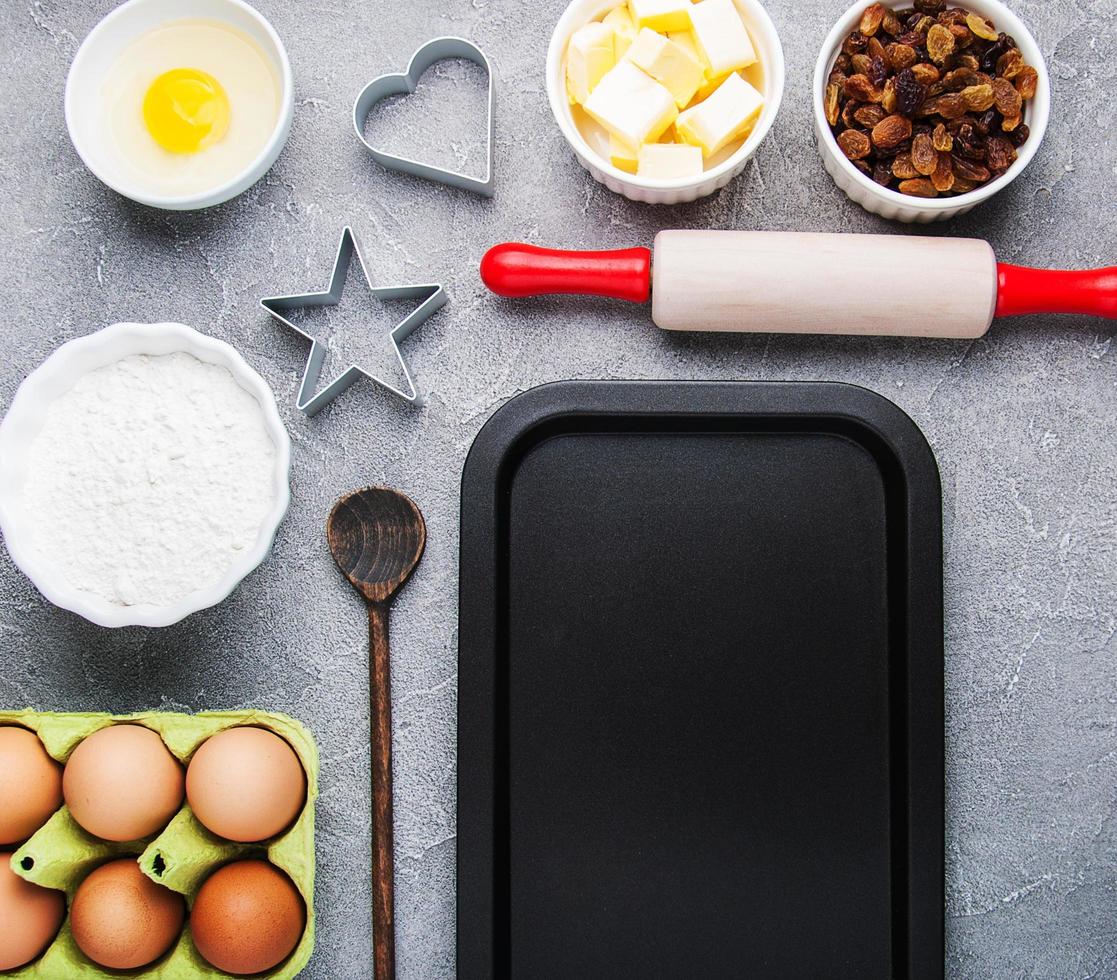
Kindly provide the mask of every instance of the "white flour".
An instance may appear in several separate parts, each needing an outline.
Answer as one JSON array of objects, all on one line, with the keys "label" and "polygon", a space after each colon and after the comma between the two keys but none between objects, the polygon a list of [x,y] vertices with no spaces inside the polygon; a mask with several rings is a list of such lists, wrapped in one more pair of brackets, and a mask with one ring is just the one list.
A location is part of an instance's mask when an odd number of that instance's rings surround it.
[{"label": "white flour", "polygon": [[242,552],[255,544],[263,520],[275,501],[274,446],[257,399],[238,385],[229,370],[183,353],[158,356],[134,355],[86,374],[46,411],[44,426],[30,447],[24,501],[35,545],[76,589],[95,593],[118,605],[165,605],[217,582]]}]

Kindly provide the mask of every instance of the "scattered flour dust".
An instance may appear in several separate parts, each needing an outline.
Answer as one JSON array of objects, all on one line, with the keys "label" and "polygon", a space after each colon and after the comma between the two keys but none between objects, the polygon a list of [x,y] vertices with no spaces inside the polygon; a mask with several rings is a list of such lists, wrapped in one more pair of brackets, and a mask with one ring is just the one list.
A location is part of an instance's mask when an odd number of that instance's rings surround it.
[{"label": "scattered flour dust", "polygon": [[203,362],[187,352],[156,356],[134,355],[88,373],[46,409],[45,423],[30,447],[24,501],[35,545],[77,590],[95,593],[117,605],[166,605],[217,582],[240,555],[255,544],[262,523],[275,501],[274,444],[266,428],[261,407],[224,366]]}]

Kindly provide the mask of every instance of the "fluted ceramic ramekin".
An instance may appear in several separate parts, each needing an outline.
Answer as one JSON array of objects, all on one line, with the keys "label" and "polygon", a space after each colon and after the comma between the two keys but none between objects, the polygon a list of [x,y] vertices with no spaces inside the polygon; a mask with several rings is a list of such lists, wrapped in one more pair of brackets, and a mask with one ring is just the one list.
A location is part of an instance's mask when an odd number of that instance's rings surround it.
[{"label": "fluted ceramic ramekin", "polygon": [[[1030,130],[1028,140],[1018,150],[1018,158],[1002,176],[966,194],[936,198],[917,198],[883,187],[858,170],[842,152],[825,118],[824,99],[827,79],[844,40],[856,27],[870,0],[859,0],[841,17],[824,42],[816,65],[813,83],[813,115],[817,141],[825,168],[849,198],[871,212],[887,219],[911,223],[927,223],[944,220],[966,213],[1004,188],[1021,173],[1034,157],[1044,137],[1050,112],[1050,78],[1041,50],[1026,26],[1011,10],[998,0],[950,0],[948,6],[960,6],[991,21],[997,29],[1015,38],[1026,63],[1036,68],[1039,78],[1035,97],[1025,104],[1024,119]],[[911,6],[909,0],[880,0],[893,9]]]},{"label": "fluted ceramic ramekin", "polygon": [[785,82],[785,68],[783,50],[775,27],[765,8],[756,0],[734,0],[748,22],[751,36],[764,69],[765,105],[753,129],[741,147],[729,157],[697,178],[658,180],[637,177],[612,165],[589,145],[574,121],[565,85],[565,55],[569,40],[576,30],[618,6],[621,0],[573,0],[562,15],[552,35],[546,63],[546,84],[550,106],[561,131],[580,162],[593,177],[611,190],[632,200],[655,204],[674,204],[694,201],[723,187],[743,170],[771,128],[779,109]]},{"label": "fluted ceramic ramekin", "polygon": [[[0,528],[12,559],[49,601],[103,627],[169,626],[198,611],[221,602],[268,555],[277,530],[289,505],[290,441],[269,387],[232,346],[178,323],[118,323],[62,345],[22,382],[0,427]],[[254,396],[260,406],[266,428],[275,446],[273,505],[261,523],[255,543],[238,558],[215,584],[198,590],[169,605],[117,605],[96,594],[75,589],[57,567],[45,559],[34,544],[26,520],[23,492],[30,447],[43,426],[46,406],[65,393],[86,373],[136,354],[161,355],[186,352],[201,360],[226,367],[240,386]]]}]

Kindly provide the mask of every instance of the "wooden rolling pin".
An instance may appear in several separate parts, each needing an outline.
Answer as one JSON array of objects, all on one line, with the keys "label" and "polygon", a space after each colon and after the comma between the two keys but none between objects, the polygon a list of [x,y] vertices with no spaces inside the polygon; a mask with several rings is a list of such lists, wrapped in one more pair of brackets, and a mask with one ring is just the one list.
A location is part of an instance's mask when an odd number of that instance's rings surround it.
[{"label": "wooden rolling pin", "polygon": [[653,250],[635,248],[613,251],[568,252],[514,243],[494,246],[481,261],[481,278],[492,291],[508,298],[560,293],[597,295],[644,303],[652,293],[652,320],[668,330],[770,332],[975,338],[985,334],[995,317],[1040,313],[1068,313],[1117,318],[1117,267],[1084,271],[1043,271],[997,263],[992,247],[982,240],[875,235],[681,230],[659,232]]}]

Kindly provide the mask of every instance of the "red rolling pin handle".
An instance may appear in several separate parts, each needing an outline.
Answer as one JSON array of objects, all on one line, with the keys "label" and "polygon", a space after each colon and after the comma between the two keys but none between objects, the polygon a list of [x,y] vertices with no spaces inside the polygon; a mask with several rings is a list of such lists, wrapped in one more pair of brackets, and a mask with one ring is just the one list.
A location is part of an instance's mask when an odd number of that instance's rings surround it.
[{"label": "red rolling pin handle", "polygon": [[1077,271],[1038,270],[999,263],[996,317],[1030,314],[1055,313],[1077,314],[1117,318],[1117,267]]},{"label": "red rolling pin handle", "polygon": [[547,294],[573,294],[594,295],[642,303],[649,300],[651,280],[651,250],[641,247],[610,251],[563,251],[516,243],[504,243],[490,249],[481,261],[481,277],[486,286],[498,295],[515,298]]}]

